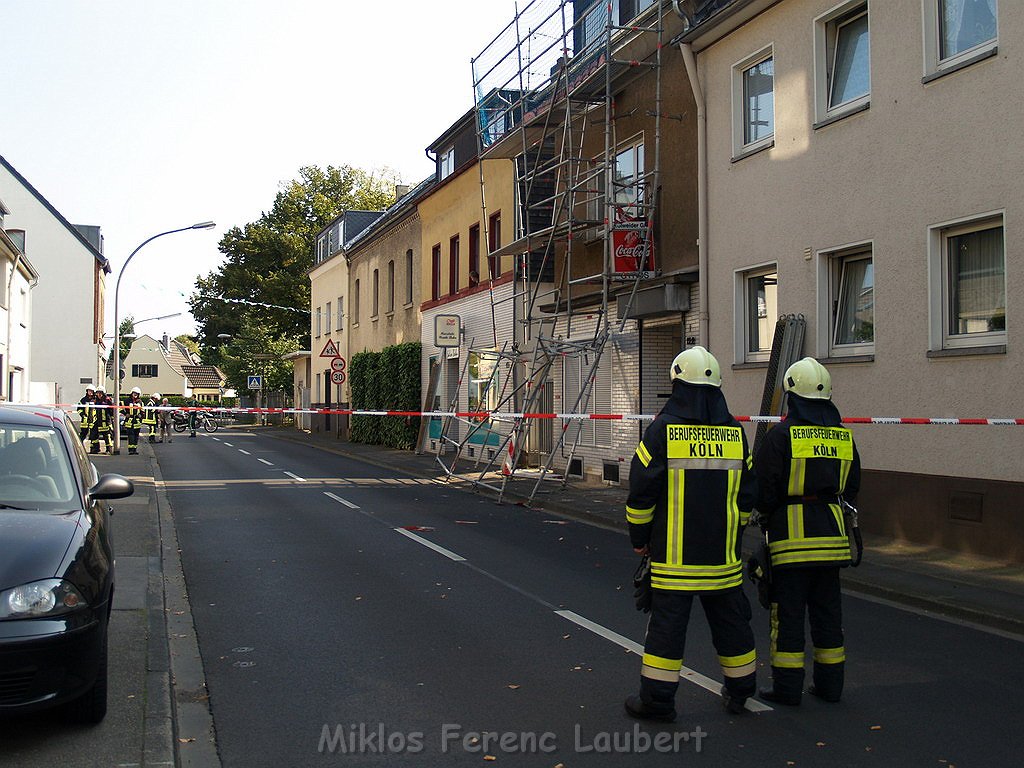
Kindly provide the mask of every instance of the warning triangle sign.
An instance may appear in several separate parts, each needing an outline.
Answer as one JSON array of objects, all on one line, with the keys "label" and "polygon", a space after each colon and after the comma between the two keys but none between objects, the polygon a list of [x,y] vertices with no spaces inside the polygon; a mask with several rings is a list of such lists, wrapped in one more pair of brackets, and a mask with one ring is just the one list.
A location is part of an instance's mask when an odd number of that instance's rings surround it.
[{"label": "warning triangle sign", "polygon": [[329,357],[327,358],[339,357],[340,355],[337,345],[333,340],[328,340],[320,354],[320,357]]}]

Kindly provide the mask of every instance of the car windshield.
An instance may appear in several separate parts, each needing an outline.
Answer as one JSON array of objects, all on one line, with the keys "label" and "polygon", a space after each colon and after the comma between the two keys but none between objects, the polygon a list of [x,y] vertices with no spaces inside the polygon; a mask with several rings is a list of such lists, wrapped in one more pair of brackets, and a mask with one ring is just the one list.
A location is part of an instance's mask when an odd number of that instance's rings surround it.
[{"label": "car windshield", "polygon": [[38,509],[47,510],[66,509],[76,497],[69,458],[60,435],[55,429],[21,424],[0,424],[0,514],[9,509]]}]

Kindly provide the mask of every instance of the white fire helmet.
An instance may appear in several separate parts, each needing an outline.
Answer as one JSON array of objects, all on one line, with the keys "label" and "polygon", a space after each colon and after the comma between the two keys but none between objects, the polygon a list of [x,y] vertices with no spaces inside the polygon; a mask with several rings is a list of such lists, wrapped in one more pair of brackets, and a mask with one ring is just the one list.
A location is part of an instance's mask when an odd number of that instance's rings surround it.
[{"label": "white fire helmet", "polygon": [[702,346],[694,346],[679,353],[673,361],[671,368],[671,379],[693,384],[721,387],[722,380],[720,366],[716,358]]},{"label": "white fire helmet", "polygon": [[784,376],[784,390],[808,399],[831,399],[832,391],[831,377],[827,369],[812,357],[806,357],[790,365]]}]

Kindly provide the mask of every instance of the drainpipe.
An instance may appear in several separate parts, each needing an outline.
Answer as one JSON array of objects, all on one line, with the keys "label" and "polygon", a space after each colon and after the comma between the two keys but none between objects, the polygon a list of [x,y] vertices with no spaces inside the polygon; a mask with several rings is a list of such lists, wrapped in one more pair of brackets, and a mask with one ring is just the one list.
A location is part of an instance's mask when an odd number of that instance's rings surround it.
[{"label": "drainpipe", "polygon": [[[22,255],[19,249],[14,261],[10,277],[7,283],[6,305],[7,309],[6,350],[6,354],[4,359],[2,387],[8,387],[10,382],[11,337],[13,312],[12,301],[13,283],[18,274],[18,270]],[[14,402],[11,391],[7,391],[7,401]]]},{"label": "drainpipe", "polygon": [[[709,347],[708,255],[707,133],[705,99],[699,80],[696,63],[691,43],[679,42],[679,49],[684,61],[697,110],[697,136],[698,256],[698,277],[700,286],[698,315],[699,325],[699,344]],[[674,11],[683,21],[687,31],[692,25],[692,18],[680,5],[679,0],[673,0]]]}]

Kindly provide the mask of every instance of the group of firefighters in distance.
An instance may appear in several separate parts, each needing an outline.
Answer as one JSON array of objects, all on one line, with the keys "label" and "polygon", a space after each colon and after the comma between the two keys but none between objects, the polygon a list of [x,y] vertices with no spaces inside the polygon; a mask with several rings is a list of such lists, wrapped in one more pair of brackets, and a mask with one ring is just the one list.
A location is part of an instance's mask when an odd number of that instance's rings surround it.
[{"label": "group of firefighters in distance", "polygon": [[[801,359],[786,369],[783,380],[787,409],[784,421],[769,430],[752,457],[742,427],[731,414],[721,388],[720,363],[704,348],[697,345],[678,354],[671,366],[672,395],[644,434],[631,463],[626,515],[633,549],[644,557],[646,567],[636,578],[638,609],[651,611],[644,647],[639,693],[625,698],[625,709],[632,717],[670,722],[676,719],[675,697],[682,669],[688,621],[694,597],[699,595],[723,674],[722,699],[731,714],[742,713],[751,695],[780,705],[799,706],[804,688],[805,614],[809,619],[813,649],[813,683],[806,692],[825,702],[839,702],[843,691],[845,660],[839,569],[852,563],[849,534],[857,523],[844,520],[860,488],[860,459],[852,437],[833,402],[830,373],[812,357]],[[755,642],[750,604],[742,588],[744,568],[740,545],[745,526],[758,523],[766,535],[771,574],[763,602],[770,612],[771,687],[757,690]]]},{"label": "group of firefighters in distance", "polygon": [[[167,398],[155,391],[144,404],[141,389],[137,386],[132,388],[127,401],[120,408],[123,418],[121,425],[126,436],[129,456],[137,454],[140,435],[143,427],[148,427],[148,442],[172,442],[173,410]],[[113,401],[102,386],[88,387],[77,408],[80,419],[80,438],[91,454],[113,453],[113,430],[117,419]],[[190,413],[189,426],[191,431],[190,438],[195,436],[196,424],[195,411]]]}]

